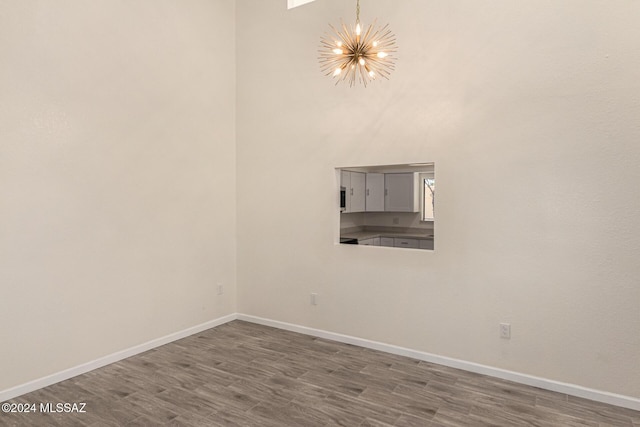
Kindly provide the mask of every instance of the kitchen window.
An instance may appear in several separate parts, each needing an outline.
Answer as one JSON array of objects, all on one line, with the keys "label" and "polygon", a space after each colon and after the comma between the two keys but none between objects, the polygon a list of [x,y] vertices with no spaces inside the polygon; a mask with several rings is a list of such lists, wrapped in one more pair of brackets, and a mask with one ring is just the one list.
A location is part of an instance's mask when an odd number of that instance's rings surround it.
[{"label": "kitchen window", "polygon": [[421,199],[421,221],[434,221],[435,217],[435,175],[432,173],[424,173],[420,174],[420,178],[422,190]]}]

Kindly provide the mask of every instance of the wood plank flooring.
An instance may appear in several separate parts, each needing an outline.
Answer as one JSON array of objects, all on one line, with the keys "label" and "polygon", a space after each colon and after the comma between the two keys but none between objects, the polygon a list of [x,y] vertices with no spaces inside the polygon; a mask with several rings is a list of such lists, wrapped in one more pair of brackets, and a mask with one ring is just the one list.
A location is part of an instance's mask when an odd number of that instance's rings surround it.
[{"label": "wood plank flooring", "polygon": [[46,413],[0,414],[1,426],[341,426],[613,426],[640,427],[640,412],[607,405],[403,357],[240,321],[234,321],[14,399],[9,403],[86,403],[85,413]]}]

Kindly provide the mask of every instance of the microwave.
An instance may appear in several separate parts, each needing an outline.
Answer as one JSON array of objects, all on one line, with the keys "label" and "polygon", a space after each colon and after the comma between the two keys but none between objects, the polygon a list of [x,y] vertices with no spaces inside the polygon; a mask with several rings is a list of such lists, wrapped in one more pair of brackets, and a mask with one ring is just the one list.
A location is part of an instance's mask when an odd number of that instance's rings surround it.
[{"label": "microwave", "polygon": [[341,186],[340,189],[340,212],[342,212],[346,211],[346,188],[343,186]]}]

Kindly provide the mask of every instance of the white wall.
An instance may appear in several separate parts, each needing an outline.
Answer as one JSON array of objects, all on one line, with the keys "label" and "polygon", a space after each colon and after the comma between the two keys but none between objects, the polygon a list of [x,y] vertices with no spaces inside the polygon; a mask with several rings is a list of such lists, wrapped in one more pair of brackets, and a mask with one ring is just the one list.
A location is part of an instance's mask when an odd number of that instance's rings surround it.
[{"label": "white wall", "polygon": [[[640,81],[637,74],[640,67],[640,1],[531,0],[369,1],[362,3],[362,20],[369,23],[376,15],[398,35],[399,59],[393,78],[366,88],[337,85],[320,73],[316,58],[320,36],[342,18],[349,22],[354,16],[352,1],[324,0],[287,11],[281,1],[237,0],[238,129],[238,312],[365,338],[629,396],[640,397],[640,297],[638,252],[640,248],[640,196],[634,183],[640,181]],[[337,221],[334,167],[346,165],[399,164],[434,160],[438,171],[438,214],[436,252],[333,245]],[[512,323],[512,340],[499,339],[498,322]],[[309,292],[318,292],[318,306],[309,306]]]},{"label": "white wall", "polygon": [[[0,338],[0,391],[159,337],[235,312],[235,135],[234,2],[230,0],[143,0],[133,1],[107,0],[0,0],[0,222]],[[221,281],[226,287],[223,297],[215,295],[215,283]]]}]

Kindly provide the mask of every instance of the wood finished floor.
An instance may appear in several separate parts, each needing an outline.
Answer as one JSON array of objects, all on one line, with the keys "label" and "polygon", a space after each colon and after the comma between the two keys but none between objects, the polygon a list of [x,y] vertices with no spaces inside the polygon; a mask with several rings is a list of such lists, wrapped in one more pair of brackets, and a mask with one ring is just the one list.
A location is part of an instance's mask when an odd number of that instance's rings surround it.
[{"label": "wood finished floor", "polygon": [[615,426],[640,427],[640,412],[620,408],[407,358],[244,322],[234,321],[14,399],[12,403],[71,402],[86,402],[86,413],[61,414],[0,414],[0,426],[155,426],[164,425],[187,426],[524,426]]}]

